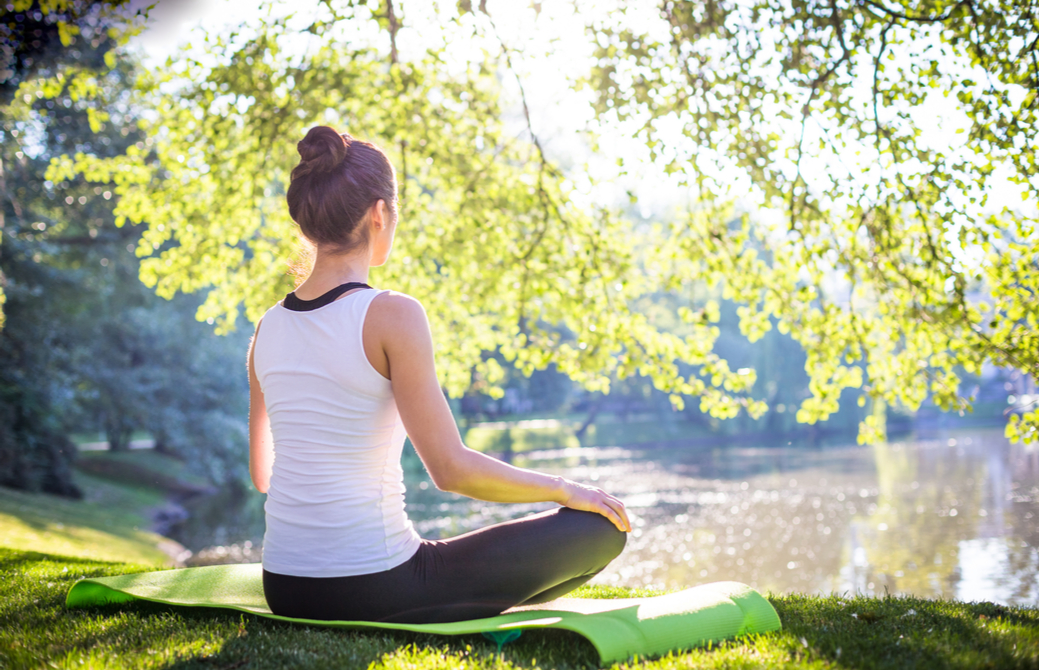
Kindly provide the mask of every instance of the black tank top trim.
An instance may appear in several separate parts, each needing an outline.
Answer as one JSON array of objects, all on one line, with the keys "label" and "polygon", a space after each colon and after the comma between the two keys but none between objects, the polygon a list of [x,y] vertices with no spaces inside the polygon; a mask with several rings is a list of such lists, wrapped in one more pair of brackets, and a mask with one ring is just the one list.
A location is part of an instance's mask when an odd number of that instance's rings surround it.
[{"label": "black tank top trim", "polygon": [[283,307],[292,311],[311,311],[322,307],[331,303],[345,293],[357,288],[371,289],[372,287],[364,283],[356,282],[348,282],[332,289],[317,298],[310,300],[304,300],[297,297],[294,292],[288,293],[283,301]]}]

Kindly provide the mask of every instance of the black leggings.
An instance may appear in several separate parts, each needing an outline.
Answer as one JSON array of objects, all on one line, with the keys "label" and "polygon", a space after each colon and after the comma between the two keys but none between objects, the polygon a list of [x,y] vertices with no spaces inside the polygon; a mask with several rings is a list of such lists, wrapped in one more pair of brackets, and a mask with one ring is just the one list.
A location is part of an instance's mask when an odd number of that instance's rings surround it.
[{"label": "black leggings", "polygon": [[413,558],[388,571],[364,575],[324,578],[289,576],[263,571],[263,585],[268,605],[274,614],[290,617],[323,620],[423,623],[447,622],[494,616],[513,606],[545,602],[564,595],[592,578],[621,552],[627,537],[602,515],[562,508],[495,525],[443,541],[423,541]]}]

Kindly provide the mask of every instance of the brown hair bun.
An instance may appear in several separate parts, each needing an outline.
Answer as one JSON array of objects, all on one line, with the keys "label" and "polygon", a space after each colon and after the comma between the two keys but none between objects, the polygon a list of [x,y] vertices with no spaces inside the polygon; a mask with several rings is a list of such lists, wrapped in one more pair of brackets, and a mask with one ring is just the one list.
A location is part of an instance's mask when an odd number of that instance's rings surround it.
[{"label": "brown hair bun", "polygon": [[315,173],[323,173],[330,172],[342,163],[345,158],[352,139],[347,135],[341,135],[329,126],[316,126],[308,131],[305,137],[296,145],[302,160],[300,166],[305,169],[300,172]]}]

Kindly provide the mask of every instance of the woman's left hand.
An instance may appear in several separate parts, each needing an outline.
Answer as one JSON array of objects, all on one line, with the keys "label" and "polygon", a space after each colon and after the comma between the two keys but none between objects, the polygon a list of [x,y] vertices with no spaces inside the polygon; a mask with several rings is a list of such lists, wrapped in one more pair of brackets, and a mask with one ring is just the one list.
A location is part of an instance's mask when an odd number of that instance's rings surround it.
[{"label": "woman's left hand", "polygon": [[560,501],[563,506],[576,510],[593,512],[600,514],[612,522],[621,532],[631,532],[632,528],[624,504],[618,499],[599,488],[564,479],[564,498]]}]

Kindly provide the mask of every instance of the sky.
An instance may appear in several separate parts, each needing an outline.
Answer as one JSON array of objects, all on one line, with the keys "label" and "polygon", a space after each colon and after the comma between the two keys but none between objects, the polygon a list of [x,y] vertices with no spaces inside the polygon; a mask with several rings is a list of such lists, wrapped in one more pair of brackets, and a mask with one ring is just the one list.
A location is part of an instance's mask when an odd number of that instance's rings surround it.
[{"label": "sky", "polygon": [[149,8],[147,28],[132,40],[131,45],[140,49],[154,62],[160,62],[177,51],[178,46],[190,39],[193,29],[202,26],[217,28],[231,25],[240,17],[246,17],[258,11],[259,3],[255,0],[244,2],[237,0],[158,0],[132,0],[131,7],[135,9]]}]

